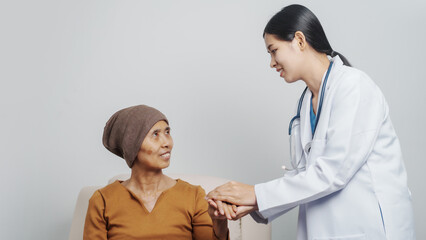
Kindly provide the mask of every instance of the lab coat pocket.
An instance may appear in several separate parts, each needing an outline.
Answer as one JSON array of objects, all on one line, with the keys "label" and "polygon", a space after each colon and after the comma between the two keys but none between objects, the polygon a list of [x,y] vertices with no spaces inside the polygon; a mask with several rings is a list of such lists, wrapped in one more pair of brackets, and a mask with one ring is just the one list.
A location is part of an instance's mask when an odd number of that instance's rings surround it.
[{"label": "lab coat pocket", "polygon": [[307,158],[307,162],[306,160],[308,166],[314,164],[317,158],[323,155],[326,144],[326,139],[314,139],[314,140],[305,145],[305,146],[304,150],[308,157]]},{"label": "lab coat pocket", "polygon": [[367,239],[365,235],[366,234],[357,234],[353,235],[340,236],[332,237],[325,237],[313,238],[313,240],[365,240]]}]

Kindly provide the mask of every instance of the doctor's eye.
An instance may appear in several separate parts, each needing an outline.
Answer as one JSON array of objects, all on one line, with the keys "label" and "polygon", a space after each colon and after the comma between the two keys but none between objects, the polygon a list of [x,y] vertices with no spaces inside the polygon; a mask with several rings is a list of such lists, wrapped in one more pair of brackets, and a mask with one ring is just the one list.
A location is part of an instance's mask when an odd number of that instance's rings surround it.
[{"label": "doctor's eye", "polygon": [[273,49],[269,52],[271,52],[271,54],[275,54],[277,50],[278,49]]}]

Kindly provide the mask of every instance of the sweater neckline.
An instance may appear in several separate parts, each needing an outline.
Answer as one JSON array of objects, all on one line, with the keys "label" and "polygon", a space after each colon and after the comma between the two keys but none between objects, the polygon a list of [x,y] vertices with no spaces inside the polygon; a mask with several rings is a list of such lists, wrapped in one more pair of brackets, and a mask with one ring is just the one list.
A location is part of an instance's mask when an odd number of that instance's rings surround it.
[{"label": "sweater neckline", "polygon": [[121,188],[129,193],[135,200],[139,202],[139,203],[143,208],[146,213],[149,214],[153,213],[162,200],[163,199],[169,195],[168,193],[172,191],[183,183],[181,179],[174,179],[176,180],[176,184],[173,186],[165,190],[160,194],[155,203],[154,206],[151,211],[148,211],[148,210],[141,199],[132,191],[123,185],[122,184],[123,181],[119,180],[117,180],[113,183],[115,184],[117,184],[122,187],[119,188]]}]

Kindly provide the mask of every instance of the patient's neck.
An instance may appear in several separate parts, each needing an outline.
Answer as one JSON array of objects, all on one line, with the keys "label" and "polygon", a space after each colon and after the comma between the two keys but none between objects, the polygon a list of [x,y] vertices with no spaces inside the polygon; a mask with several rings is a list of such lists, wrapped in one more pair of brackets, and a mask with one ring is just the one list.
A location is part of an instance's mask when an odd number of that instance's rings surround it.
[{"label": "patient's neck", "polygon": [[152,170],[148,170],[140,167],[137,165],[132,167],[131,176],[129,180],[123,182],[122,184],[129,189],[138,194],[149,196],[159,195],[163,191],[171,187],[175,184],[175,181],[169,177],[163,174],[161,169]]}]

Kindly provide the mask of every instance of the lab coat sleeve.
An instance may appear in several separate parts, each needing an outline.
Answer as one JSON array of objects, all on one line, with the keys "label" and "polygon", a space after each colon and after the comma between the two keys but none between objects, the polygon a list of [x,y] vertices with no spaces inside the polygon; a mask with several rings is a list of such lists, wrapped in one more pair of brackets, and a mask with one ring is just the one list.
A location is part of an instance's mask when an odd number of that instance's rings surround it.
[{"label": "lab coat sleeve", "polygon": [[276,218],[284,214],[293,209],[294,208],[289,208],[291,209],[285,209],[287,210],[277,212],[270,216],[266,217],[263,216],[259,211],[255,211],[250,213],[251,217],[258,223],[267,224],[274,220]]},{"label": "lab coat sleeve", "polygon": [[306,170],[292,177],[287,176],[264,183],[255,185],[255,190],[259,211],[257,215],[268,221],[272,220],[290,209],[302,204],[316,200],[344,188],[358,170],[362,167],[372,150],[379,130],[387,112],[387,107],[380,91],[374,83],[362,72],[341,78],[336,86],[335,93],[330,95],[332,104],[325,139],[313,140],[311,150],[311,155],[316,156],[314,160],[308,158],[308,164]]}]

